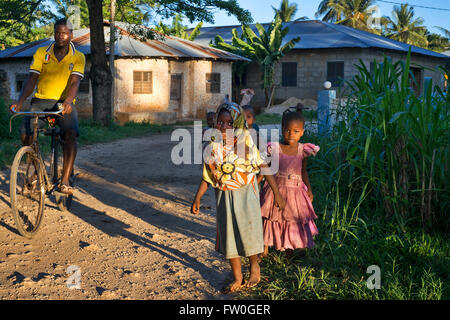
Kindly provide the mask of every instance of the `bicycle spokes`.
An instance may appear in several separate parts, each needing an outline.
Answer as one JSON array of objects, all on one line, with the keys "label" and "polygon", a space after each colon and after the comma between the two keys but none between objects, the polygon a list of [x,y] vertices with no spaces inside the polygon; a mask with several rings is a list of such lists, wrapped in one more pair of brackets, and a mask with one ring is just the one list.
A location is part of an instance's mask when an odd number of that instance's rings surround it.
[{"label": "bicycle spokes", "polygon": [[42,214],[43,204],[43,200],[45,196],[45,188],[43,176],[40,170],[40,164],[38,160],[33,158],[31,154],[27,153],[24,157],[18,158],[16,163],[17,167],[15,180],[11,186],[13,190],[11,190],[14,194],[14,202],[16,213],[16,217],[19,223],[25,232],[33,232],[39,225]]}]

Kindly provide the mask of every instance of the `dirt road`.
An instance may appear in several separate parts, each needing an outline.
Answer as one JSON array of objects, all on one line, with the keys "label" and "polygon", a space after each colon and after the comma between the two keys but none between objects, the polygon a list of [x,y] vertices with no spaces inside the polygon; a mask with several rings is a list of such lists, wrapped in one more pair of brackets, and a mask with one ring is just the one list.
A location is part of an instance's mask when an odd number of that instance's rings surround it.
[{"label": "dirt road", "polygon": [[52,198],[48,199],[43,224],[38,234],[30,241],[17,234],[9,209],[9,171],[0,172],[0,299],[228,299],[232,297],[223,295],[219,291],[233,278],[228,264],[214,249],[215,239],[214,193],[211,188],[204,197],[202,203],[205,207],[198,216],[190,215],[190,204],[200,180],[201,165],[188,165],[176,166],[170,161],[171,150],[178,142],[170,142],[170,134],[160,134],[136,139],[127,139],[105,144],[99,144],[80,148],[76,162],[78,190],[70,213],[59,211]]}]

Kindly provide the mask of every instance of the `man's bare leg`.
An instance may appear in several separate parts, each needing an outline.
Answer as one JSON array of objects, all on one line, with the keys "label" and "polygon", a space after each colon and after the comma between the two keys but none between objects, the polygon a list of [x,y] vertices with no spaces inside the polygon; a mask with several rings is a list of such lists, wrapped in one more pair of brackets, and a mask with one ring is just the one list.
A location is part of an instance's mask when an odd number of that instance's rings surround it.
[{"label": "man's bare leg", "polygon": [[68,130],[64,135],[64,139],[63,162],[63,170],[62,174],[61,183],[63,185],[69,186],[69,179],[73,170],[73,168],[77,152],[77,148],[76,133],[74,130]]},{"label": "man's bare leg", "polygon": [[22,145],[25,146],[29,146],[31,145],[33,140],[33,136],[25,134],[24,132],[22,135],[21,133],[21,137]]}]

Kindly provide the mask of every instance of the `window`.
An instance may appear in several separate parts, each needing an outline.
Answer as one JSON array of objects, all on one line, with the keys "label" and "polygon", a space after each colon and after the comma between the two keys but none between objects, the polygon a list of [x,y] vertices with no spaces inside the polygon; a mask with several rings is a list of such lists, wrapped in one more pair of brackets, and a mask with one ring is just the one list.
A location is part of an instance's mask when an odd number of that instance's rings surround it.
[{"label": "window", "polygon": [[282,86],[285,87],[296,87],[297,85],[297,63],[295,62],[284,62],[286,63],[282,63]]},{"label": "window", "polygon": [[206,76],[206,92],[209,93],[220,93],[220,73],[207,73]]},{"label": "window", "polygon": [[88,73],[85,73],[84,77],[83,78],[80,82],[78,92],[81,93],[89,93],[90,89],[90,82]]},{"label": "window", "polygon": [[152,92],[152,72],[150,71],[134,71],[133,74],[133,93],[136,94],[151,94]]},{"label": "window", "polygon": [[28,74],[17,74],[15,75],[16,79],[16,92],[21,92],[26,81],[28,77]]},{"label": "window", "polygon": [[331,82],[333,87],[337,87],[342,85],[343,84],[344,76],[344,62],[342,61],[336,61],[332,62],[328,62],[327,65],[327,81]]}]

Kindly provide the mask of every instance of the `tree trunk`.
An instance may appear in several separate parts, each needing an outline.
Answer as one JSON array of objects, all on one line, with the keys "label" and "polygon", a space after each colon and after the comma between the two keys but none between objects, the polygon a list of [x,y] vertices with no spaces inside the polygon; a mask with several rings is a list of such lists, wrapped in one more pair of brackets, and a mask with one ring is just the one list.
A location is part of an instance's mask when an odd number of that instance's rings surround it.
[{"label": "tree trunk", "polygon": [[103,23],[102,0],[86,0],[89,11],[90,34],[91,50],[91,61],[90,76],[93,94],[93,119],[103,125],[108,125],[111,120],[111,100],[112,78],[111,70],[108,65],[108,60],[106,54]]}]

